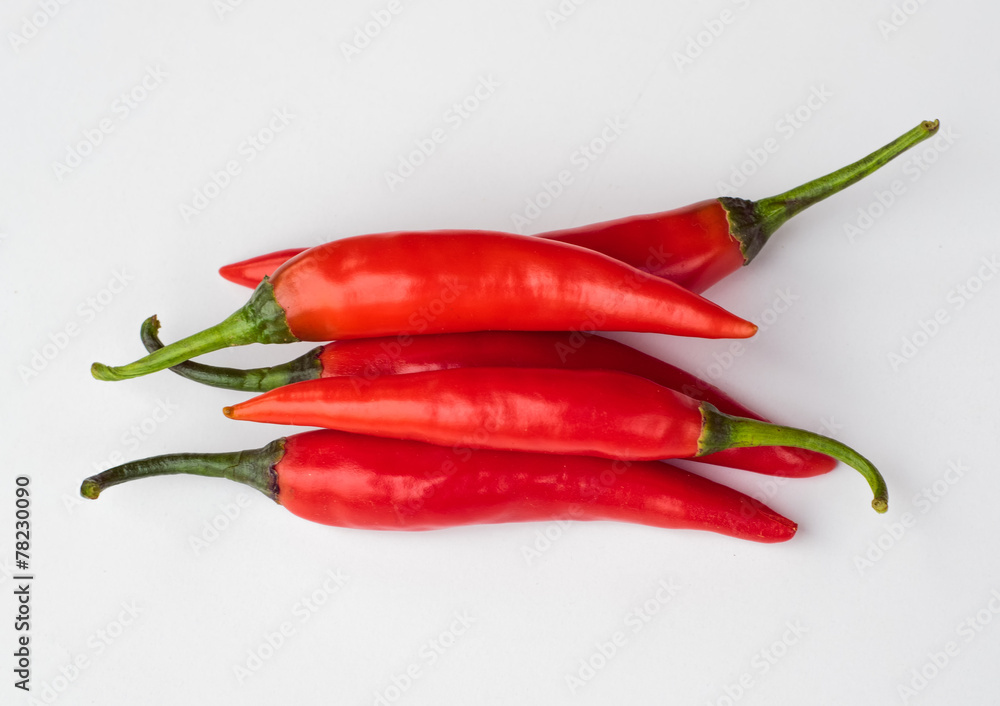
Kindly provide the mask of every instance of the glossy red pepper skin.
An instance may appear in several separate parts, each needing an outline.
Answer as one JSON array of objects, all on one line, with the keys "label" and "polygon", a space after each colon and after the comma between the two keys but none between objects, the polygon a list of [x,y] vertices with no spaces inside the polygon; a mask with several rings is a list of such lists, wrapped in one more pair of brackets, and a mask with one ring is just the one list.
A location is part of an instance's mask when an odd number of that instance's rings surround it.
[{"label": "glossy red pepper skin", "polygon": [[[215,367],[189,361],[173,367],[172,371],[203,384],[251,392],[262,392],[295,382],[331,377],[351,377],[359,387],[381,376],[468,367],[512,367],[615,370],[635,374],[699,400],[709,402],[726,414],[768,421],[711,384],[675,366],[614,340],[593,334],[558,332],[490,332],[415,336],[402,343],[395,337],[335,341],[313,350],[290,362],[272,367],[246,370]],[[836,460],[828,456],[801,449],[775,446],[723,450],[694,460],[776,476],[807,477],[827,473],[836,466]],[[157,335],[159,321],[152,316],[142,326],[141,333],[144,346],[151,353],[163,347]]]},{"label": "glossy red pepper skin", "polygon": [[222,410],[231,419],[317,427],[464,448],[481,448],[639,460],[690,458],[736,447],[791,446],[825,453],[854,467],[866,478],[874,494],[873,509],[883,514],[887,508],[887,487],[880,473],[867,459],[840,442],[814,433],[721,413],[717,408],[635,375],[608,370],[565,370],[546,368],[481,368],[441,370],[380,377],[363,386],[351,377],[325,378],[286,385]]},{"label": "glossy red pepper skin", "polygon": [[320,245],[291,258],[257,286],[247,303],[219,324],[170,344],[133,363],[114,367],[95,362],[90,369],[96,379],[112,381],[134,378],[174,366],[202,354],[236,345],[396,336],[493,330],[543,331],[572,330],[636,331],[711,338],[746,338],[756,333],[757,327],[674,283],[649,275],[605,255],[576,246],[532,237],[480,231],[392,232],[348,238]]},{"label": "glossy red pepper skin", "polygon": [[670,282],[645,274],[610,257],[582,248],[525,236],[479,231],[440,231],[432,233],[399,232],[342,239],[321,245],[292,258],[276,270],[271,282],[277,303],[284,311],[288,329],[297,339],[314,341],[405,334],[445,333],[484,330],[568,330],[589,326],[595,330],[648,332],[716,338],[744,338],[755,334],[756,326]]},{"label": "glossy red pepper skin", "polygon": [[229,454],[181,454],[140,460],[110,469],[84,481],[80,493],[93,500],[107,487],[138,478],[181,473],[228,478],[257,488],[299,517],[322,524],[356,529],[422,531],[468,525],[559,520],[624,522],[662,528],[703,530],[757,542],[783,542],[795,535],[797,525],[761,503],[733,489],[663,463],[617,462],[588,457],[481,450],[475,452],[395,439],[387,439],[323,430],[295,434],[258,450]]},{"label": "glossy red pepper skin", "polygon": [[[900,154],[934,134],[939,129],[938,121],[925,121],[890,143],[850,165],[781,194],[755,202],[726,196],[697,203],[674,210],[626,218],[545,233],[540,236],[589,248],[676,283],[694,292],[702,292],[751,261],[775,231],[797,213],[855,183],[880,168]],[[293,250],[286,250],[225,266],[219,271],[227,280],[255,288],[263,277],[274,272]]]},{"label": "glossy red pepper skin", "polygon": [[413,442],[344,435],[332,438],[322,431],[288,437],[285,456],[276,466],[278,501],[294,514],[319,523],[358,528],[424,530],[457,525],[563,520],[607,520],[674,529],[700,529],[760,542],[781,542],[793,537],[797,525],[757,501],[730,488],[662,463],[612,463],[596,458],[482,450],[471,453]]},{"label": "glossy red pepper skin", "polygon": [[702,292],[738,270],[746,264],[740,241],[732,235],[728,213],[720,199],[713,199],[670,211],[620,219],[541,234],[546,238],[574,244],[601,252],[657,276],[674,282],[693,292]]},{"label": "glossy red pepper skin", "polygon": [[270,253],[221,267],[218,273],[224,278],[234,283],[246,286],[252,289],[256,287],[266,275],[270,277],[278,267],[299,253],[303,252],[307,248],[293,248]]},{"label": "glossy red pepper skin", "polygon": [[[708,382],[675,366],[609,338],[579,333],[549,332],[478,332],[415,337],[405,348],[392,338],[332,342],[321,349],[319,361],[322,368],[321,377],[354,377],[356,385],[363,387],[376,377],[466,367],[504,367],[614,370],[639,376],[700,401],[706,401],[729,415],[769,421]],[[776,446],[726,449],[691,460],[783,477],[810,477],[831,472],[838,462],[831,457],[804,449]]]},{"label": "glossy red pepper skin", "polygon": [[634,375],[608,371],[575,371],[527,368],[459,368],[447,370],[380,377],[364,387],[351,378],[330,378],[287,385],[226,408],[225,414],[233,419],[324,428],[452,446],[595,456],[614,459],[652,460],[698,456],[702,419],[697,401]]},{"label": "glossy red pepper skin", "polygon": [[[727,212],[718,198],[671,211],[625,218],[541,234],[537,237],[569,243],[602,253],[644,271],[673,282],[693,292],[702,292],[745,265],[739,241],[731,235]],[[305,249],[287,249],[220,267],[219,274],[231,282],[252,288],[256,287],[265,276],[270,276],[285,262]]]}]

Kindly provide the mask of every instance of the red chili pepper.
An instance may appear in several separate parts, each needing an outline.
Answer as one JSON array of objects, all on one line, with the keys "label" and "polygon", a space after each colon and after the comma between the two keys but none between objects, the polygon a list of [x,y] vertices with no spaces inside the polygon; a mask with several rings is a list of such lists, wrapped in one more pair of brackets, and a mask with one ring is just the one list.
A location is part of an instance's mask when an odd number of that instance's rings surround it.
[{"label": "red chili pepper", "polygon": [[140,376],[173,366],[192,357],[229,346],[251,343],[283,343],[301,340],[318,341],[385,336],[492,330],[569,330],[592,325],[597,330],[653,332],[714,338],[752,336],[757,327],[671,282],[651,276],[607,256],[572,245],[525,236],[483,232],[443,231],[434,233],[394,233],[346,238],[312,248],[282,265],[271,280],[263,280],[245,306],[218,325],[170,345],[130,365],[112,368],[96,362],[91,369],[97,379],[118,380]]},{"label": "red chili pepper", "polygon": [[245,260],[225,265],[218,270],[219,274],[228,281],[253,289],[262,281],[265,276],[269,277],[283,264],[299,253],[303,252],[308,248],[292,248],[262,255]]},{"label": "red chili pepper", "polygon": [[470,452],[404,440],[386,439],[322,430],[293,435],[252,451],[215,454],[178,454],[139,460],[110,469],[83,481],[80,494],[93,500],[106,488],[132,479],[171,474],[188,474],[228,478],[260,490],[294,514],[315,522],[342,527],[383,530],[429,530],[463,525],[558,520],[609,520],[666,528],[707,530],[738,538],[762,542],[785,542],[795,534],[797,525],[761,503],[733,489],[666,464],[646,462],[615,462],[589,457],[495,451]]},{"label": "red chili pepper", "polygon": [[306,250],[308,248],[292,248],[262,255],[229,265],[224,266],[219,269],[219,274],[224,278],[230,281],[253,289],[262,281],[265,276],[271,277],[280,265]]},{"label": "red chili pepper", "polygon": [[329,428],[350,432],[416,440],[443,445],[563,454],[590,455],[614,459],[647,460],[696,457],[732,448],[762,446],[791,446],[827,454],[855,468],[865,477],[874,492],[873,508],[882,513],[888,508],[885,481],[869,461],[842,443],[810,432],[724,414],[712,406],[637,376],[616,371],[521,368],[461,368],[381,377],[360,388],[349,378],[329,378],[285,385],[223,410],[232,419]]},{"label": "red chili pepper", "polygon": [[[360,339],[333,342],[312,350],[288,363],[267,368],[243,370],[210,366],[188,361],[170,369],[187,378],[216,387],[254,392],[262,392],[296,382],[333,377],[348,377],[361,390],[379,376],[467,367],[512,367],[616,370],[635,374],[699,400],[709,402],[726,414],[768,421],[707,382],[670,364],[618,342],[601,336],[559,332],[477,332],[472,333],[414,336],[405,347],[393,338]],[[723,450],[694,460],[776,476],[807,477],[827,473],[835,467],[836,460],[828,456],[800,449],[769,446]],[[155,316],[146,320],[140,330],[145,348],[151,353],[163,347],[157,336],[159,322]]]},{"label": "red chili pepper", "polygon": [[[755,202],[733,197],[716,198],[671,211],[625,218],[541,234],[541,237],[579,245],[605,254],[676,283],[694,292],[701,292],[750,262],[776,230],[794,215],[862,179],[937,131],[939,121],[924,122],[892,142],[853,164],[782,194]],[[252,288],[302,249],[290,249],[223,266],[218,272],[226,279]]]}]

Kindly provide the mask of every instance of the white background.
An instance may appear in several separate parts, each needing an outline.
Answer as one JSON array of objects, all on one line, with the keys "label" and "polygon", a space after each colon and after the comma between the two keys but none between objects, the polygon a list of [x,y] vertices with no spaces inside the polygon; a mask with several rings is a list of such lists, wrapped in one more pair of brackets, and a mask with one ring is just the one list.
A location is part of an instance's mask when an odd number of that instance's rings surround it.
[{"label": "white background", "polygon": [[[30,475],[32,495],[32,698],[57,704],[222,703],[449,704],[488,703],[786,704],[995,703],[1000,611],[997,312],[1000,284],[986,263],[996,258],[997,8],[992,2],[933,2],[650,2],[543,2],[404,2],[361,52],[344,53],[387,2],[246,1],[227,11],[220,1],[69,3],[8,0],[0,11],[0,247],[4,457],[0,493],[0,687],[4,703],[33,703],[14,687],[13,477]],[[697,470],[760,497],[801,524],[795,539],[762,546],[712,534],[607,524],[491,526],[415,534],[351,531],[309,524],[248,489],[217,480],[173,476],[115,488],[95,503],[76,500],[82,478],[115,462],[164,453],[255,448],[294,429],[227,422],[219,409],[244,395],[195,385],[167,373],[111,385],[89,377],[90,362],[124,363],[141,355],[137,326],[155,312],[169,341],[217,322],[244,302],[247,292],[217,277],[217,266],[259,253],[372,231],[466,227],[506,230],[561,169],[573,169],[573,183],[523,230],[530,233],[672,208],[711,197],[743,171],[740,197],[766,197],[853,161],[928,118],[948,137],[927,142],[862,183],[799,216],[779,232],[755,263],[709,291],[709,297],[765,327],[733,357],[728,343],[625,334],[618,337],[700,373],[775,420],[835,434],[878,463],[890,485],[890,513],[875,515],[865,482],[844,465],[822,478],[775,483],[765,476],[700,466]],[[309,345],[216,352],[207,360],[248,367],[288,360]],[[390,189],[386,176],[438,127],[447,137],[412,175]],[[231,159],[241,171],[195,215],[181,213]],[[622,133],[582,172],[573,154],[619,120]],[[275,111],[286,111],[289,123],[251,161],[244,141],[267,126]],[[461,122],[448,115],[482,80],[499,86]],[[106,120],[111,129],[78,162],[69,156]],[[780,146],[759,166],[746,162],[770,138]],[[947,320],[928,336],[920,328],[942,309]],[[292,632],[273,650],[267,643],[286,621]],[[119,97],[135,90],[143,99],[125,111]],[[618,633],[622,644],[608,660],[600,651]]]}]

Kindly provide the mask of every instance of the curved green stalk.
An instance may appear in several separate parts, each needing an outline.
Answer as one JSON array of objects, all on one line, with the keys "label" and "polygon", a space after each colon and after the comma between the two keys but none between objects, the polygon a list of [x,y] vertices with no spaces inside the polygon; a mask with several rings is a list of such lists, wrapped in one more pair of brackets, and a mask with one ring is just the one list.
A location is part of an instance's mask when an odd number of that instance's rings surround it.
[{"label": "curved green stalk", "polygon": [[[220,388],[251,392],[263,392],[291,383],[321,378],[322,366],[320,356],[324,347],[317,347],[296,359],[276,366],[252,369],[240,369],[212,366],[187,361],[171,367],[172,372],[199,383]],[[152,353],[165,347],[157,335],[161,324],[155,314],[143,322],[140,332],[141,339],[147,351]]]},{"label": "curved green stalk", "polygon": [[99,380],[115,381],[138,377],[174,366],[196,356],[224,348],[252,343],[287,343],[297,341],[288,327],[284,311],[276,299],[271,285],[266,276],[244,306],[221,323],[164,347],[145,357],[127,365],[116,367],[110,367],[101,363],[94,363],[91,369],[92,375]]},{"label": "curved green stalk", "polygon": [[95,500],[105,488],[137,479],[163,475],[186,474],[229,479],[257,489],[272,499],[277,499],[278,491],[274,467],[281,459],[284,453],[284,437],[258,449],[239,452],[195,454],[172,454],[137,460],[106,470],[83,481],[80,492],[83,497]]},{"label": "curved green stalk", "polygon": [[780,446],[800,448],[826,454],[843,462],[859,471],[868,482],[874,494],[872,506],[879,514],[887,511],[888,493],[885,481],[875,466],[853,449],[836,440],[804,430],[772,424],[752,419],[732,416],[721,412],[709,403],[703,402],[700,407],[703,419],[702,435],[699,439],[699,456],[731,448],[766,446]]},{"label": "curved green stalk", "polygon": [[745,264],[749,263],[757,254],[772,234],[789,219],[803,210],[859,181],[877,170],[902,153],[936,133],[939,126],[939,120],[923,122],[898,138],[867,156],[843,168],[778,195],[755,201],[723,196],[718,200],[726,210],[730,223],[730,232],[740,242]]}]

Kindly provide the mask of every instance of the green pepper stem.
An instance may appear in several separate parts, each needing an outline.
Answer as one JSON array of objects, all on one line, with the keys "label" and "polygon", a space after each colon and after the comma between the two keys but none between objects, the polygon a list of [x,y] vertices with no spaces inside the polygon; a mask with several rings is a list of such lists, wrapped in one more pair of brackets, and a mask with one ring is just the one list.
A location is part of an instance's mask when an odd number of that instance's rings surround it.
[{"label": "green pepper stem", "polygon": [[923,122],[893,141],[865,157],[843,168],[778,195],[755,201],[723,196],[719,200],[729,215],[731,233],[740,242],[745,265],[753,259],[773,233],[788,220],[805,209],[850,186],[876,171],[893,159],[936,133],[939,126],[939,120]]},{"label": "green pepper stem", "polygon": [[[322,372],[322,364],[319,358],[324,348],[318,347],[287,363],[269,367],[250,369],[240,369],[211,366],[187,361],[171,367],[171,371],[183,377],[206,385],[227,389],[250,392],[263,392],[295,382],[318,379]],[[153,353],[165,347],[157,336],[160,326],[158,318],[154,315],[143,322],[140,332],[141,339],[147,351]]]},{"label": "green pepper stem", "polygon": [[196,356],[224,348],[252,343],[285,343],[297,341],[288,328],[285,313],[276,300],[271,284],[265,277],[244,306],[219,324],[164,347],[130,364],[118,367],[110,367],[100,363],[94,363],[91,370],[93,376],[100,380],[115,381],[138,377],[174,366]]},{"label": "green pepper stem", "polygon": [[731,448],[766,446],[782,446],[800,448],[829,455],[858,470],[868,482],[874,494],[872,506],[879,513],[887,512],[888,492],[884,478],[873,464],[853,449],[836,440],[804,430],[772,424],[752,419],[732,416],[721,412],[709,403],[703,402],[700,407],[703,419],[702,433],[699,439],[699,456]]},{"label": "green pepper stem", "polygon": [[195,454],[172,454],[137,460],[106,470],[83,481],[80,492],[83,497],[96,500],[104,489],[132,480],[163,475],[186,474],[229,479],[255,488],[273,499],[277,499],[278,490],[274,467],[281,459],[284,453],[284,441],[283,437],[259,449],[238,452]]}]

